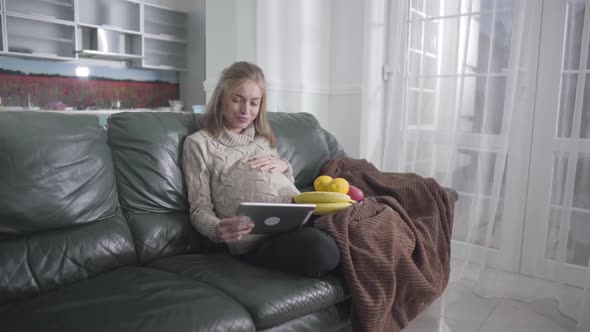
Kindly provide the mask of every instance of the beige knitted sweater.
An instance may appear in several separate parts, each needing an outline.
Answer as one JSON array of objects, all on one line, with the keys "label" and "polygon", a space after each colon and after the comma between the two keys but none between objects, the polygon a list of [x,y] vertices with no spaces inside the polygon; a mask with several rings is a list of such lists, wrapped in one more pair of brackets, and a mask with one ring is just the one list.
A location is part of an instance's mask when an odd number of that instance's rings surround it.
[{"label": "beige knitted sweater", "polygon": [[[223,242],[217,236],[216,228],[220,219],[234,216],[240,202],[258,202],[281,203],[290,202],[299,192],[295,186],[291,165],[285,173],[271,173],[252,169],[248,162],[251,158],[271,155],[278,157],[277,149],[271,148],[266,138],[255,136],[254,126],[249,126],[241,134],[226,130],[218,139],[205,130],[201,130],[187,137],[183,149],[183,165],[189,200],[191,222],[200,233],[215,242]],[[228,244],[230,252],[237,255],[245,253],[258,241],[264,237],[263,235],[246,235],[238,242]]]}]

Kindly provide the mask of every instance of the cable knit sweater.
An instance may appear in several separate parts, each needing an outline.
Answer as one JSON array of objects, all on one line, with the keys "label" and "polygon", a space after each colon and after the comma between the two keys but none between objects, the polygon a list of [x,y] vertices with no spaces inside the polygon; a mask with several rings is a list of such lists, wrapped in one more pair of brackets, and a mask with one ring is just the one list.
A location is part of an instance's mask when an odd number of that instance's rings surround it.
[{"label": "cable knit sweater", "polygon": [[[217,225],[221,219],[235,216],[238,206],[242,202],[257,202],[280,203],[290,202],[299,192],[295,186],[291,165],[285,173],[272,173],[252,169],[248,162],[251,158],[266,156],[278,156],[277,149],[271,148],[266,138],[255,136],[255,127],[249,126],[241,134],[226,130],[218,139],[205,130],[201,130],[187,137],[183,149],[183,166],[187,187],[191,222],[200,233],[215,242],[223,242],[217,235]],[[230,252],[237,255],[245,253],[258,241],[264,237],[263,235],[245,235],[240,241],[228,244]]]}]

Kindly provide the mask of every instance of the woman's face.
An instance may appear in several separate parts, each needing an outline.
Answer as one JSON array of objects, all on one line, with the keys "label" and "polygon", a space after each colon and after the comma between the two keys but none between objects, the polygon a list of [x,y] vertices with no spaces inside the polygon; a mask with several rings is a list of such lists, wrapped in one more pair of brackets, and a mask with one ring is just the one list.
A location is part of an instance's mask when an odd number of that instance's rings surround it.
[{"label": "woman's face", "polygon": [[241,132],[251,124],[259,113],[262,96],[262,92],[258,84],[250,80],[246,80],[233,89],[229,98],[223,108],[223,117],[226,128],[232,131],[239,133]]}]

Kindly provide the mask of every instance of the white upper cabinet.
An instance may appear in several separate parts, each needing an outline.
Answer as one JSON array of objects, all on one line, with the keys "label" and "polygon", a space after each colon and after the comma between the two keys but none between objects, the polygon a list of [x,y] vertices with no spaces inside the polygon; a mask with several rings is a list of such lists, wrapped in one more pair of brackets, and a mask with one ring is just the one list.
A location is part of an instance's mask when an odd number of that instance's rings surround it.
[{"label": "white upper cabinet", "polygon": [[142,58],[141,15],[141,4],[136,2],[121,0],[78,0],[78,56],[115,60],[130,60]]},{"label": "white upper cabinet", "polygon": [[144,57],[142,67],[147,68],[174,70],[182,71],[186,69],[187,58],[187,48],[185,43],[155,39],[145,37],[144,40],[145,45],[144,50]]},{"label": "white upper cabinet", "polygon": [[188,14],[152,5],[144,4],[144,13],[143,17],[144,29],[144,57],[141,66],[147,68],[151,68],[171,70],[185,70],[187,66],[187,32]]},{"label": "white upper cabinet", "polygon": [[28,57],[35,57],[61,59],[70,59],[75,58],[74,46],[75,44],[75,32],[73,24],[64,24],[16,16],[6,15],[6,24],[7,50],[9,54],[18,55]]},{"label": "white upper cabinet", "polygon": [[132,66],[168,70],[184,70],[187,66],[187,38],[188,14],[137,0],[0,0],[0,55],[41,58],[60,60],[72,60],[82,57],[121,61],[128,61]]},{"label": "white upper cabinet", "polygon": [[187,36],[187,14],[150,5],[144,4],[144,31],[146,34],[177,40],[186,40]]},{"label": "white upper cabinet", "polygon": [[55,20],[60,20],[72,22],[74,21],[74,0],[5,0],[6,7],[5,11],[10,14],[20,14],[42,19]]},{"label": "white upper cabinet", "polygon": [[11,55],[31,57],[70,60],[75,58],[75,33],[74,0],[5,0],[3,9],[4,13],[0,19],[5,25],[1,26],[6,30],[4,34],[6,39],[1,51]]},{"label": "white upper cabinet", "polygon": [[118,30],[134,32],[141,32],[140,17],[140,4],[136,2],[121,0],[78,0],[78,25],[86,25],[105,28],[114,30]]}]

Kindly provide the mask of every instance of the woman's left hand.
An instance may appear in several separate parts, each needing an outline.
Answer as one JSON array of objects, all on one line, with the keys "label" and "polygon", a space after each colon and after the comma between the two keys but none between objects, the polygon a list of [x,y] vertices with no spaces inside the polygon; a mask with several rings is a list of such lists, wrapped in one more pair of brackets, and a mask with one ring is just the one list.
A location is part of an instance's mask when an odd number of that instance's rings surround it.
[{"label": "woman's left hand", "polygon": [[250,165],[253,169],[257,169],[261,171],[265,171],[277,173],[283,173],[288,169],[288,165],[286,161],[277,157],[269,156],[267,157],[259,157],[249,160]]}]

